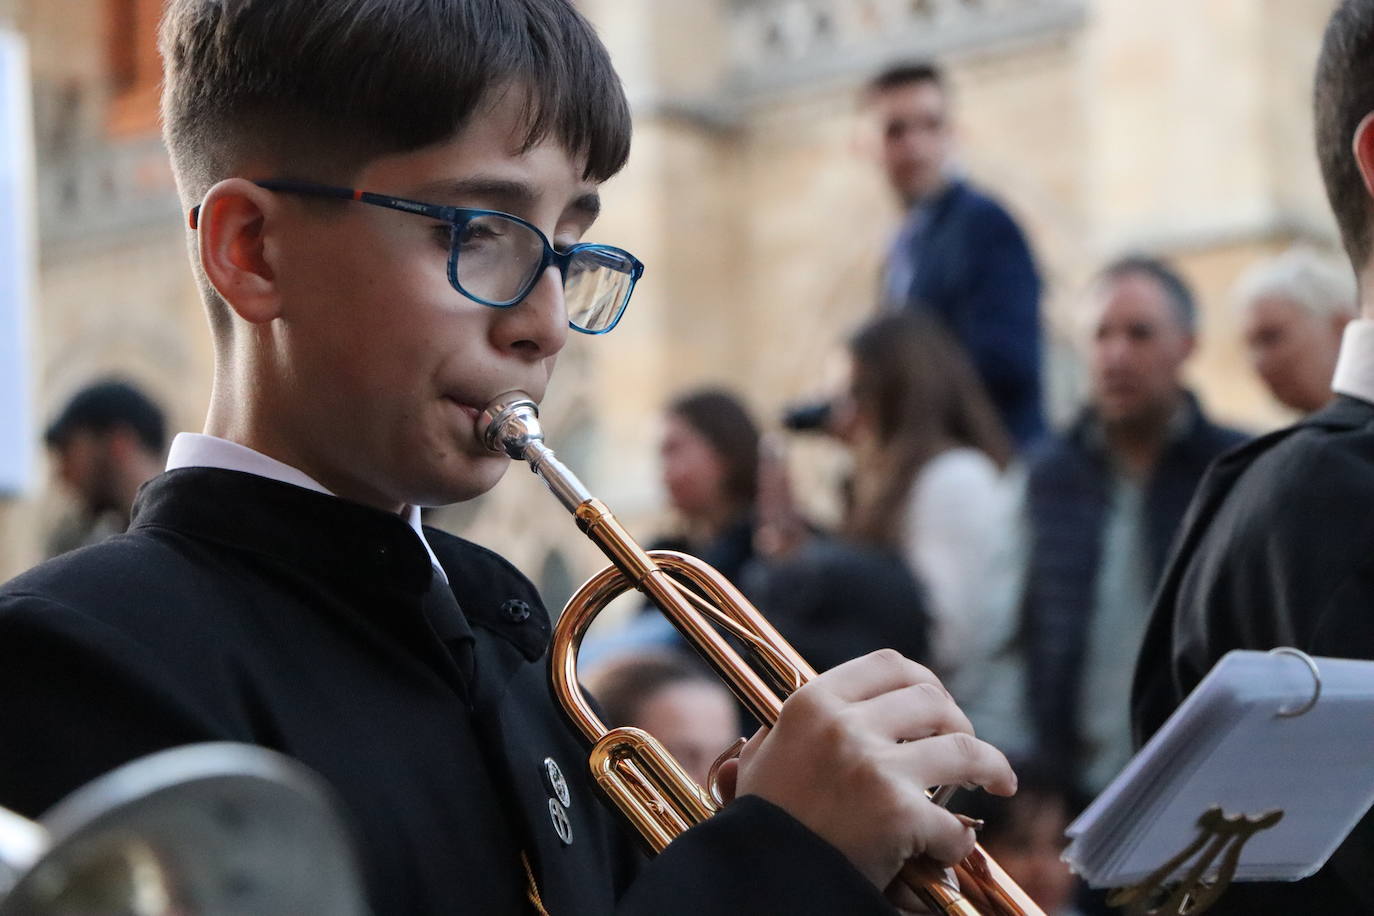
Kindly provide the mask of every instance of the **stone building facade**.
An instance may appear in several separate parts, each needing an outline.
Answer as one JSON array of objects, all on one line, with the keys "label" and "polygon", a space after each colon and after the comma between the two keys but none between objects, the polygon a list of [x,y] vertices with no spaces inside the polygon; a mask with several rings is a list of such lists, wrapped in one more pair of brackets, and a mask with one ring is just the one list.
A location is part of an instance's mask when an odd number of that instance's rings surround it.
[{"label": "stone building facade", "polygon": [[[684,388],[714,382],[737,388],[766,421],[815,388],[819,368],[850,328],[872,311],[880,260],[898,216],[872,163],[861,154],[855,106],[856,89],[877,69],[900,58],[935,57],[951,69],[964,170],[1007,202],[1029,231],[1047,280],[1052,415],[1063,418],[1082,389],[1072,345],[1075,304],[1095,265],[1128,249],[1176,258],[1205,302],[1202,347],[1191,371],[1204,399],[1219,417],[1259,429],[1283,420],[1244,366],[1226,296],[1233,280],[1252,260],[1299,240],[1330,247],[1334,239],[1311,149],[1309,83],[1328,0],[780,0],[578,0],[610,45],[637,114],[631,164],[604,188],[604,213],[591,238],[623,244],[649,265],[629,315],[609,338],[571,340],[545,411],[553,445],[636,530],[646,534],[660,523],[653,420],[659,405]],[[132,377],[166,402],[176,429],[197,429],[208,397],[210,342],[186,261],[181,215],[156,133],[157,62],[151,41],[160,0],[0,0],[0,25],[18,29],[31,43],[38,163],[40,276],[32,345],[36,417],[47,417],[88,377],[114,370]],[[600,562],[531,475],[518,471],[482,501],[440,513],[440,521],[513,557],[559,600]],[[0,578],[34,561],[61,502],[49,487],[0,503]],[[798,443],[794,457],[804,490],[823,515],[835,457],[816,443]]]}]

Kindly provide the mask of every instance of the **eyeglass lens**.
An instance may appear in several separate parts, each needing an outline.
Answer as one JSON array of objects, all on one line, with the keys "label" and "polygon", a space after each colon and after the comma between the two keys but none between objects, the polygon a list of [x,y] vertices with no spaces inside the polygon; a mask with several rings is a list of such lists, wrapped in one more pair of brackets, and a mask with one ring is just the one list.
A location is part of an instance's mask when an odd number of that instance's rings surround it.
[{"label": "eyeglass lens", "polygon": [[468,294],[497,303],[506,302],[520,295],[543,256],[543,242],[536,234],[520,223],[495,215],[484,215],[474,218],[457,230],[456,249],[457,278]]},{"label": "eyeglass lens", "polygon": [[[543,262],[544,242],[540,236],[523,223],[495,214],[474,217],[456,231],[454,268],[457,282],[466,294],[496,304],[508,303],[525,293]],[[571,324],[592,332],[603,330],[614,323],[630,285],[632,265],[627,258],[612,251],[592,248],[580,250],[572,257],[564,277],[565,299]]]},{"label": "eyeglass lens", "polygon": [[586,249],[577,252],[570,261],[564,278],[565,300],[570,322],[580,328],[593,331],[603,330],[614,325],[631,287],[632,266],[627,258],[614,252],[601,249]]}]

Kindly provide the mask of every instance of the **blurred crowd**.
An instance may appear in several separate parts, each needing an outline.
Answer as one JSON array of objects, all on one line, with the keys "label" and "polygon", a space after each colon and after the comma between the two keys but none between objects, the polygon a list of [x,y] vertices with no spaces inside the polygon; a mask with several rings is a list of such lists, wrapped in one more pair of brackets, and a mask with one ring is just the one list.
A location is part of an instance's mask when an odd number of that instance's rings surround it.
[{"label": "blurred crowd", "polygon": [[[1131,684],[1154,590],[1195,488],[1210,462],[1249,437],[1214,421],[1184,379],[1198,340],[1200,303],[1175,265],[1146,253],[1128,253],[1103,265],[1078,297],[1079,341],[1089,377],[1087,397],[1063,429],[1048,428],[1043,407],[1040,283],[1031,242],[992,194],[967,182],[956,165],[949,96],[938,68],[920,63],[880,73],[866,89],[861,106],[881,132],[884,175],[905,212],[875,283],[871,318],[837,345],[845,368],[831,390],[761,428],[741,396],[719,387],[684,392],[664,408],[660,429],[661,481],[677,525],[654,544],[699,555],[727,574],[814,666],[824,669],[879,647],[895,647],[936,671],[983,736],[1014,759],[1023,788],[1012,800],[963,797],[955,805],[984,819],[984,846],[1050,914],[1112,912],[1100,896],[1080,887],[1059,857],[1068,820],[1119,773],[1134,752],[1129,715]],[[1300,414],[1327,404],[1343,327],[1356,313],[1355,277],[1341,262],[1306,248],[1252,266],[1235,287],[1233,302],[1253,369],[1277,402]],[[587,648],[595,664],[586,678],[612,723],[659,729],[699,780],[732,735],[753,728],[741,709],[729,722],[730,699],[662,617],[649,609]],[[823,434],[846,454],[844,479],[835,481],[842,517],[827,527],[808,517],[791,492],[785,436]]]},{"label": "blurred crowd", "polygon": [[[835,345],[845,368],[829,392],[763,425],[742,397],[720,386],[686,391],[664,407],[660,427],[661,482],[675,522],[652,544],[701,556],[736,584],[814,666],[822,670],[881,647],[893,647],[936,671],[982,736],[1016,760],[1023,790],[1012,800],[975,797],[963,806],[984,820],[984,845],[1050,913],[1109,912],[1075,883],[1058,856],[1068,819],[1118,774],[1133,752],[1128,713],[1131,681],[1154,590],[1195,487],[1210,462],[1248,437],[1216,422],[1186,384],[1184,370],[1198,340],[1200,304],[1176,267],[1147,253],[1130,253],[1103,265],[1079,297],[1081,344],[1090,379],[1088,395],[1066,427],[1050,429],[1043,408],[1041,284],[1030,240],[993,194],[966,181],[956,161],[950,100],[939,68],[917,63],[887,71],[870,82],[860,104],[882,135],[880,164],[904,214],[873,285],[871,319]],[[611,725],[632,724],[656,733],[700,781],[734,738],[752,728],[747,716],[658,614],[649,608],[587,646],[587,682]],[[1344,325],[1356,314],[1355,280],[1349,269],[1313,250],[1296,249],[1252,268],[1235,288],[1234,302],[1254,370],[1278,402],[1300,414],[1326,404]],[[50,546],[54,554],[124,528],[137,486],[161,469],[166,442],[159,408],[127,381],[105,378],[84,389],[51,421],[46,437],[59,477],[81,506],[79,523],[62,527]],[[811,518],[793,493],[787,461],[787,436],[823,435],[845,454],[847,474],[835,483],[841,516],[830,526]]]}]

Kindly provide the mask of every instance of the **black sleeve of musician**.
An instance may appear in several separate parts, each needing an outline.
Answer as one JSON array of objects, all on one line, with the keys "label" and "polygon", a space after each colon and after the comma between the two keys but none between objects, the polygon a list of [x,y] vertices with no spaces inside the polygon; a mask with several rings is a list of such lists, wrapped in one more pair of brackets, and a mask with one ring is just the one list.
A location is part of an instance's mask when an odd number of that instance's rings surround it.
[{"label": "black sleeve of musician", "polygon": [[208,716],[196,711],[171,679],[160,679],[161,666],[146,648],[114,629],[47,600],[11,595],[0,602],[0,697],[5,698],[0,723],[0,805],[34,819],[77,787],[128,761],[159,750],[202,741],[227,740],[231,737]]},{"label": "black sleeve of musician", "polygon": [[778,807],[756,796],[744,796],[731,803],[716,816],[684,833],[647,865],[617,906],[617,916],[699,916],[706,913],[843,913],[849,916],[891,916],[896,911],[881,893],[836,849]]}]

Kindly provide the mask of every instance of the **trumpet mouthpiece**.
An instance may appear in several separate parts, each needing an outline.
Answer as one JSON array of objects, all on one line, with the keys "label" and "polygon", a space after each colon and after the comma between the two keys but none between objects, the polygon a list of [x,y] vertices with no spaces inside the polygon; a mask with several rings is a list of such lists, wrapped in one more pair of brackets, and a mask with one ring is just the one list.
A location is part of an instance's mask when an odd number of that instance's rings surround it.
[{"label": "trumpet mouthpiece", "polygon": [[491,451],[505,454],[515,460],[524,460],[527,448],[533,443],[543,441],[543,434],[537,404],[523,391],[514,390],[502,394],[493,399],[480,413],[476,426],[476,434],[484,446]]}]

